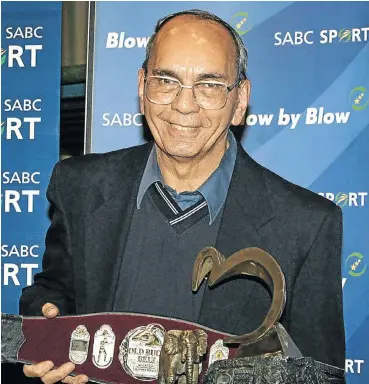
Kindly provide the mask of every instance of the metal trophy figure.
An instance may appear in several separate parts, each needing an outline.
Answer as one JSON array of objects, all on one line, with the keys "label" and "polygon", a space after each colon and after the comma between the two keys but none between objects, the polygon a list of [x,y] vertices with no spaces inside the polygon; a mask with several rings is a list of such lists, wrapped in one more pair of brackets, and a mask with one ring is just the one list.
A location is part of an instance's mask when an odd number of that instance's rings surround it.
[{"label": "metal trophy figure", "polygon": [[[197,291],[204,279],[208,276],[208,285],[211,287],[222,282],[227,278],[239,275],[245,275],[257,277],[266,283],[273,295],[273,300],[270,309],[263,322],[257,329],[248,334],[230,337],[223,340],[224,344],[240,344],[235,357],[255,356],[266,353],[272,353],[285,352],[290,356],[301,357],[301,354],[290,338],[287,340],[288,336],[282,325],[278,323],[284,309],[286,301],[286,294],[285,279],[282,270],[274,258],[265,251],[259,248],[249,248],[238,251],[226,259],[219,251],[212,247],[209,247],[202,250],[198,255],[195,261],[192,280],[192,290]],[[276,333],[284,339],[283,343],[276,341]]]},{"label": "metal trophy figure", "polygon": [[206,332],[200,329],[197,329],[192,331],[188,330],[185,331],[175,330],[168,331],[165,335],[164,342],[160,356],[159,369],[159,384],[173,384],[178,379],[178,384],[183,384],[187,383],[192,384],[197,384],[201,367],[201,359],[206,352],[207,346],[207,336]]},{"label": "metal trophy figure", "polygon": [[[264,250],[257,248],[249,248],[241,250],[226,258],[217,250],[211,246],[202,250],[198,255],[195,262],[193,271],[192,286],[193,291],[197,291],[204,280],[208,278],[209,287],[222,283],[225,279],[239,275],[245,275],[257,277],[266,283],[273,295],[271,307],[265,319],[257,329],[250,333],[238,336],[230,336],[216,341],[211,347],[206,358],[209,362],[209,367],[202,380],[202,384],[293,384],[297,383],[306,384],[341,384],[345,383],[344,370],[318,362],[311,358],[304,358],[301,353],[279,321],[284,309],[286,301],[286,291],[284,275],[275,259]],[[180,384],[196,384],[203,351],[193,361],[193,369],[183,370],[183,343],[178,343],[178,349],[162,348],[160,357],[159,376],[159,384],[173,384],[177,379]],[[237,344],[238,348],[233,358],[228,359],[229,351],[228,346]],[[166,333],[167,338],[174,331]],[[191,372],[196,372],[195,377]]]}]

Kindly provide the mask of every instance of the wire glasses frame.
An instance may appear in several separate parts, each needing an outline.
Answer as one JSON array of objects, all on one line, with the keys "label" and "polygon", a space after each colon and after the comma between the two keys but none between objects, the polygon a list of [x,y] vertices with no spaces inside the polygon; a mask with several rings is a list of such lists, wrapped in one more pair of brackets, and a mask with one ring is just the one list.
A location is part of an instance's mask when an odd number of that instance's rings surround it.
[{"label": "wire glasses frame", "polygon": [[181,93],[183,88],[192,89],[193,98],[197,105],[204,109],[215,110],[222,109],[225,105],[228,99],[228,94],[240,83],[240,79],[230,85],[222,82],[212,81],[202,81],[196,82],[192,85],[183,85],[179,80],[164,76],[149,76],[145,78],[145,95],[151,103],[161,105],[170,105]]}]

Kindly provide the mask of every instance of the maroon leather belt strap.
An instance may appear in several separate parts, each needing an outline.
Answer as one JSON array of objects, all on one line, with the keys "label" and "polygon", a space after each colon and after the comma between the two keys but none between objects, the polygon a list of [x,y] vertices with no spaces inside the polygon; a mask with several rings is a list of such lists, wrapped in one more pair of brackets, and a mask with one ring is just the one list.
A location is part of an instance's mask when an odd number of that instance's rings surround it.
[{"label": "maroon leather belt strap", "polygon": [[14,362],[35,363],[47,360],[54,361],[55,368],[69,361],[75,362],[76,368],[72,375],[83,374],[89,376],[90,381],[101,383],[122,384],[137,384],[142,381],[155,382],[158,374],[160,350],[164,339],[164,333],[170,330],[203,330],[207,335],[207,351],[202,362],[201,377],[207,370],[210,361],[235,357],[236,348],[226,347],[220,341],[232,335],[224,333],[193,323],[171,318],[130,313],[100,313],[87,315],[67,316],[61,316],[51,320],[40,317],[27,317],[2,314],[2,362]]}]

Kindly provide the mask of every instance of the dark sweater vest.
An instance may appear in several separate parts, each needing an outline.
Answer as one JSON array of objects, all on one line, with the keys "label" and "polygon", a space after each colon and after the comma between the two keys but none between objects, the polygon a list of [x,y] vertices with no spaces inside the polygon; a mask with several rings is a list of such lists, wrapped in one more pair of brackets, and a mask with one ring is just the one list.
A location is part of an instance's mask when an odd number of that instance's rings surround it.
[{"label": "dark sweater vest", "polygon": [[165,199],[153,185],[149,189],[145,195],[139,210],[135,209],[132,220],[121,267],[118,288],[114,304],[114,311],[144,313],[178,318],[197,322],[201,306],[205,284],[203,284],[197,293],[193,293],[191,288],[192,272],[195,259],[199,251],[208,246],[215,246],[221,219],[222,211],[210,226],[208,208],[204,199],[184,212],[176,205],[174,210],[179,209],[179,214],[174,214]]}]

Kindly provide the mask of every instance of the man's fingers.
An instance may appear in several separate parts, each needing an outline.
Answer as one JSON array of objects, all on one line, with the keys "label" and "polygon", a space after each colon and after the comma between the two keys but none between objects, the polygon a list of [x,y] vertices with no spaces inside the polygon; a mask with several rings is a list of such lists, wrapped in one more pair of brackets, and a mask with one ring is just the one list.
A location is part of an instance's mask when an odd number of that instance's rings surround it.
[{"label": "man's fingers", "polygon": [[42,310],[43,315],[47,318],[54,318],[59,314],[59,310],[54,304],[50,303],[45,303],[47,304],[43,305]]},{"label": "man's fingers", "polygon": [[64,364],[58,368],[50,371],[43,376],[41,377],[41,381],[45,384],[53,384],[64,379],[75,369],[75,365],[73,363],[69,362]]},{"label": "man's fingers", "polygon": [[67,376],[66,378],[62,380],[62,383],[69,384],[84,384],[88,382],[88,377],[85,375],[79,375],[74,377],[70,376]]},{"label": "man's fingers", "polygon": [[43,376],[52,369],[54,365],[53,362],[49,361],[45,361],[40,363],[31,365],[24,365],[23,369],[24,375],[31,378],[36,377],[41,377]]},{"label": "man's fingers", "polygon": [[68,384],[84,384],[88,382],[88,377],[85,375],[80,375],[73,377],[68,375],[75,369],[75,365],[73,363],[69,362],[61,366],[57,369],[51,370],[54,366],[53,362],[49,361],[45,361],[40,363],[32,365],[25,365],[23,369],[25,375],[31,378],[40,377],[42,382],[46,384],[53,384],[59,381]]}]

